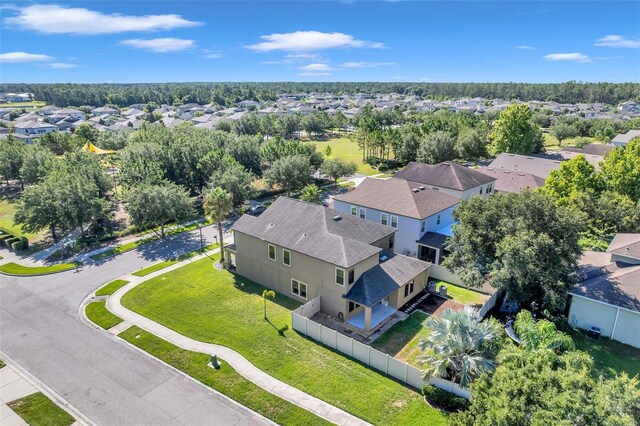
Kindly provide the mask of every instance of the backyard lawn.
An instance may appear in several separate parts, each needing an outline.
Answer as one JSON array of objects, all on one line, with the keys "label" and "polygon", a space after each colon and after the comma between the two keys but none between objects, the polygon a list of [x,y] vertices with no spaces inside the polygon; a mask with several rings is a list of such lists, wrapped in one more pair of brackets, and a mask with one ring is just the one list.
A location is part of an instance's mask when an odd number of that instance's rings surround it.
[{"label": "backyard lawn", "polygon": [[263,319],[263,287],[225,271],[219,271],[212,266],[215,260],[203,259],[145,282],[126,294],[122,301],[123,305],[174,330],[197,340],[225,345],[238,351],[259,368],[285,382],[375,424],[444,424],[447,416],[425,404],[420,394],[354,361],[296,333],[291,328],[291,310],[300,304],[280,294],[266,302],[269,321]]},{"label": "backyard lawn", "polygon": [[420,366],[416,359],[420,353],[418,346],[419,340],[424,337],[428,337],[430,330],[423,325],[430,316],[420,311],[415,311],[406,320],[398,322],[373,342],[372,347],[390,355],[397,359],[404,361],[419,368]]},{"label": "backyard lawn", "polygon": [[331,146],[332,154],[329,158],[339,158],[348,162],[352,162],[357,164],[358,168],[357,172],[366,175],[373,175],[378,174],[381,172],[374,169],[369,165],[362,162],[362,151],[359,149],[358,144],[345,137],[310,142],[316,145],[316,149],[320,152],[323,152],[327,146]]},{"label": "backyard lawn", "polygon": [[589,353],[594,360],[595,366],[599,374],[609,376],[625,372],[631,376],[640,375],[640,349],[636,348],[605,338],[596,341],[587,337],[582,331],[572,331],[571,335],[578,349]]},{"label": "backyard lawn", "polygon": [[[30,243],[41,240],[44,236],[44,232],[36,234],[28,233],[22,231],[21,226],[14,224],[13,219],[15,208],[15,202],[7,198],[0,198],[0,229],[7,231],[16,236],[26,236],[29,240]],[[2,197],[1,193],[0,197]]]},{"label": "backyard lawn", "polygon": [[[563,140],[562,145],[560,146],[557,138],[550,133],[543,133],[544,139],[544,144],[546,149],[551,150],[559,150],[564,147],[575,146],[576,141],[584,137],[579,137],[571,138]],[[593,138],[585,138],[583,139],[588,139],[592,142],[594,142]]]},{"label": "backyard lawn", "polygon": [[25,422],[31,426],[67,426],[73,424],[75,420],[72,416],[53,402],[46,396],[42,393],[38,392],[8,403],[7,405],[22,418]]}]

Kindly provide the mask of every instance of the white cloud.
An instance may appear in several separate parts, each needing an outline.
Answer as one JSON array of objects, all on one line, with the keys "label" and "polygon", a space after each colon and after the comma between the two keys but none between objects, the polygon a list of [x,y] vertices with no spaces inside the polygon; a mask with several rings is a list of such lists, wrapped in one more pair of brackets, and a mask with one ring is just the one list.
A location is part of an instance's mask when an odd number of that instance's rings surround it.
[{"label": "white cloud", "polygon": [[17,51],[15,52],[0,53],[0,62],[9,63],[17,63],[36,62],[51,61],[55,59],[51,56],[43,54],[37,54]]},{"label": "white cloud", "polygon": [[70,63],[54,62],[52,63],[48,63],[47,66],[54,69],[67,69],[76,68],[77,64]]},{"label": "white cloud", "polygon": [[223,56],[219,53],[207,53],[203,55],[204,58],[213,59],[217,59],[222,57]]},{"label": "white cloud", "polygon": [[516,49],[527,50],[534,50],[535,48],[531,46],[527,45],[520,45],[515,47]]},{"label": "white cloud", "polygon": [[350,47],[359,48],[385,48],[383,43],[359,40],[350,35],[338,32],[327,33],[316,31],[297,31],[297,32],[278,34],[265,35],[261,36],[262,42],[245,47],[258,52],[266,52],[280,50],[297,52],[322,50],[336,48],[346,48]]},{"label": "white cloud", "polygon": [[329,76],[332,74],[328,72],[303,72],[298,74],[299,76],[310,77],[324,77]]},{"label": "white cloud", "polygon": [[301,70],[307,71],[322,72],[331,71],[334,69],[333,68],[326,64],[322,63],[314,63],[304,66],[300,67]]},{"label": "white cloud", "polygon": [[591,61],[590,57],[584,54],[580,53],[554,53],[552,54],[548,54],[544,56],[544,59],[550,61],[568,61],[586,63]]},{"label": "white cloud", "polygon": [[292,59],[299,59],[312,60],[310,59],[316,60],[325,59],[318,53],[293,53],[291,54],[287,54],[286,53],[285,58]]},{"label": "white cloud", "polygon": [[418,80],[421,82],[435,82],[436,80],[432,78],[428,77],[423,77]]},{"label": "white cloud", "polygon": [[636,40],[630,39],[620,35],[608,35],[597,40],[595,44],[596,46],[613,47],[636,48],[640,48],[640,40]]},{"label": "white cloud", "polygon": [[342,67],[349,68],[367,68],[378,67],[391,66],[395,64],[392,62],[346,62],[341,64]]},{"label": "white cloud", "polygon": [[173,38],[157,38],[155,39],[130,39],[121,41],[120,44],[134,48],[148,50],[157,53],[163,53],[181,51],[191,48],[195,46],[194,40]]},{"label": "white cloud", "polygon": [[192,27],[203,23],[187,20],[175,14],[132,16],[114,13],[106,14],[84,8],[75,8],[56,5],[32,5],[18,9],[18,15],[4,19],[8,27],[15,26],[19,28],[45,34],[64,34],[87,35],[118,33],[137,31],[147,31],[168,30],[177,28]]}]

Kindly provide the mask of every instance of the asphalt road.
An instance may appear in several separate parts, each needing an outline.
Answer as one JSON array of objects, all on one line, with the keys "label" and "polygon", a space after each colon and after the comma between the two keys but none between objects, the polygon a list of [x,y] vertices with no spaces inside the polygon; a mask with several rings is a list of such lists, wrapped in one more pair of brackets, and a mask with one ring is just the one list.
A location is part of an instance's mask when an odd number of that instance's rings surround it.
[{"label": "asphalt road", "polygon": [[[265,420],[254,413],[210,391],[137,350],[110,336],[87,327],[78,317],[78,307],[87,295],[101,285],[125,274],[200,247],[199,232],[195,231],[174,236],[91,266],[84,266],[80,272],[73,271],[41,277],[23,278],[0,276],[0,350],[6,354],[98,425],[230,425],[267,424]],[[206,244],[213,242],[214,227],[202,228]]]}]

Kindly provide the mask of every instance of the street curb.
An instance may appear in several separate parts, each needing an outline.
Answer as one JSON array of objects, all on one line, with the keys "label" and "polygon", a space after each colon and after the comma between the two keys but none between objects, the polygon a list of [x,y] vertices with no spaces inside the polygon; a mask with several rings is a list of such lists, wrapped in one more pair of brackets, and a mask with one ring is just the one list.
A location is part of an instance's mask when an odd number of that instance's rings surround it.
[{"label": "street curb", "polygon": [[14,369],[36,388],[69,414],[79,423],[86,426],[98,426],[81,412],[58,394],[26,370],[10,357],[0,350],[0,356],[6,364]]}]

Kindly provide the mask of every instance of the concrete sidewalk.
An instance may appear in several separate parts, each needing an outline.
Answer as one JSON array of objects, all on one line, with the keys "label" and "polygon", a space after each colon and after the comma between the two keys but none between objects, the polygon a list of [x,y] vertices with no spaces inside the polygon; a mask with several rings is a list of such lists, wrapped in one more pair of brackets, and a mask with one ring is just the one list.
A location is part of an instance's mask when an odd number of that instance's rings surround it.
[{"label": "concrete sidewalk", "polygon": [[129,323],[137,326],[183,349],[208,354],[215,354],[231,365],[239,374],[268,392],[299,406],[333,423],[340,425],[368,425],[368,423],[338,408],[289,385],[271,376],[259,369],[237,352],[227,347],[215,344],[202,342],[189,338],[126,308],[121,303],[121,299],[126,293],[145,281],[170,271],[181,267],[188,263],[201,259],[206,255],[217,253],[219,248],[204,255],[198,256],[153,273],[145,277],[137,277],[128,275],[122,279],[130,280],[130,283],[121,288],[107,299],[106,306],[113,313]]}]

